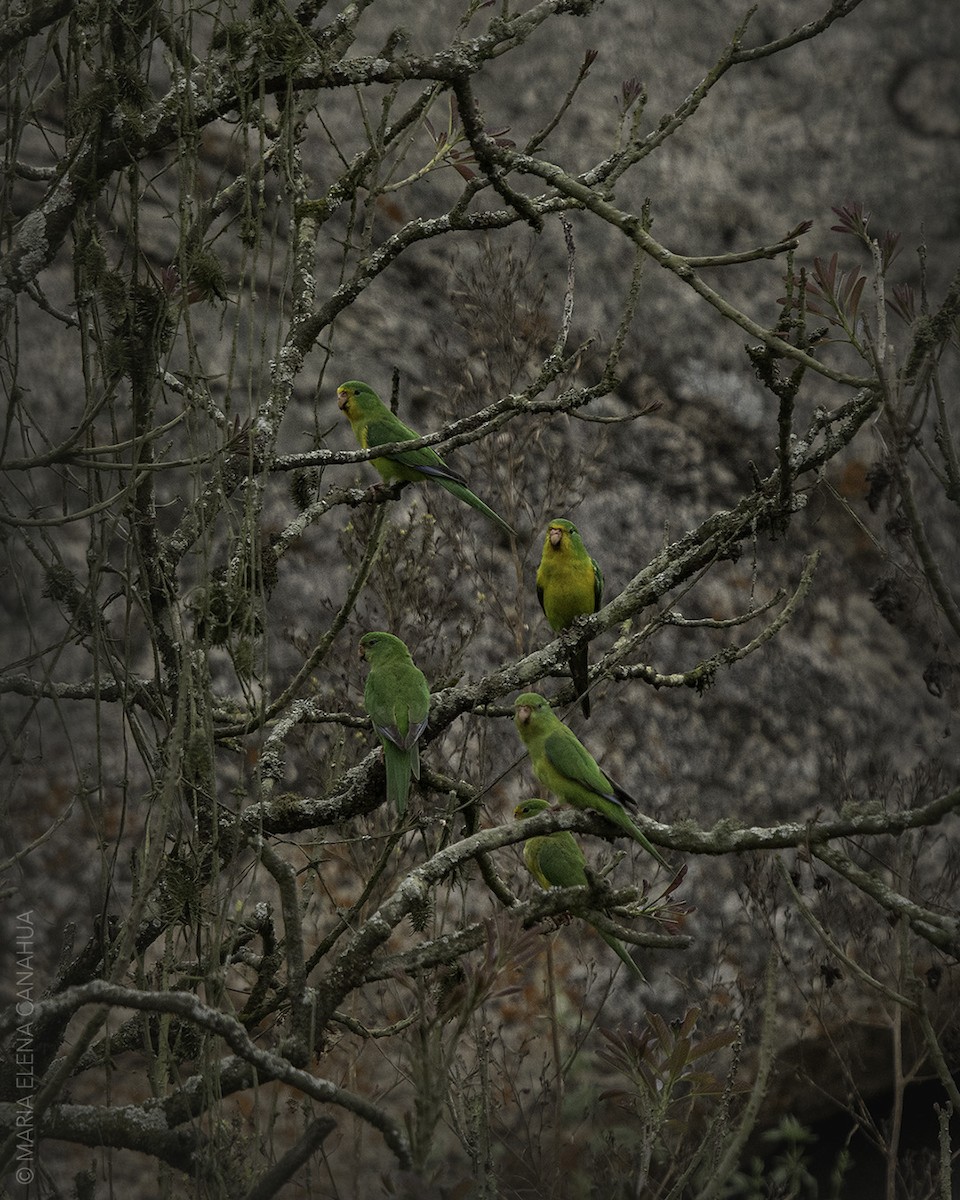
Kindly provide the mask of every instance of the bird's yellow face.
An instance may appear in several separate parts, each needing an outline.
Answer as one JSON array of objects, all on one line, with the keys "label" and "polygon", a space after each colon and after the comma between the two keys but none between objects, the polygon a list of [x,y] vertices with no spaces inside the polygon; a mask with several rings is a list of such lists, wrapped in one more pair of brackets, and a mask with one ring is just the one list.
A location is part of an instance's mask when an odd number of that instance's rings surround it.
[{"label": "bird's yellow face", "polygon": [[338,407],[348,418],[352,415],[351,410],[351,406],[355,400],[355,393],[353,389],[346,385],[342,385],[337,389]]},{"label": "bird's yellow face", "polygon": [[548,526],[545,546],[549,545],[551,549],[558,552],[567,548],[577,533],[576,527],[566,519],[555,519]]}]

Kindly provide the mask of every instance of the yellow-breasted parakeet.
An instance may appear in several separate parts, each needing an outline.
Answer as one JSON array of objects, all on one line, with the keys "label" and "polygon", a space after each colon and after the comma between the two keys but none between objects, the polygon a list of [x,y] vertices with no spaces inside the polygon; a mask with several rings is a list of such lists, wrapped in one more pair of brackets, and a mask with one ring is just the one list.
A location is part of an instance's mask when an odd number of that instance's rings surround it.
[{"label": "yellow-breasted parakeet", "polygon": [[[556,518],[550,522],[545,536],[541,559],[536,576],[537,596],[551,629],[561,633],[579,616],[596,612],[601,606],[604,582],[602,572],[596,561],[588,554],[578,530],[571,521]],[[572,653],[569,660],[572,678],[585,716],[590,716],[590,701],[588,691],[588,649],[586,643]]]},{"label": "yellow-breasted parakeet", "polygon": [[388,632],[373,631],[363,635],[359,642],[360,654],[370,665],[364,692],[364,706],[383,745],[388,802],[393,802],[401,816],[405,811],[411,778],[420,778],[419,739],[427,724],[430,701],[429,687],[423,674],[415,665],[404,642]]},{"label": "yellow-breasted parakeet", "polygon": [[544,697],[536,693],[523,693],[514,703],[516,728],[530,755],[534,773],[543,786],[574,807],[598,812],[634,839],[663,866],[668,866],[666,860],[630,818],[626,807],[638,808],[638,801],[607,776],[571,730],[559,720]]},{"label": "yellow-breasted parakeet", "polygon": [[[525,841],[523,849],[524,864],[542,888],[583,886],[589,883],[585,868],[585,857],[573,835],[567,831],[559,831],[552,834],[532,837]],[[614,936],[593,925],[600,935],[635,975],[642,981],[645,977],[622,943]],[[547,810],[550,806],[543,799],[535,798],[524,801],[515,808],[514,815],[516,819],[526,819]]]},{"label": "yellow-breasted parakeet", "polygon": [[[468,488],[465,479],[446,465],[430,446],[408,451],[402,451],[372,459],[372,463],[384,481],[401,480],[419,482],[430,480],[437,482],[452,494],[481,513],[509,535],[516,536],[514,530]],[[407,426],[387,407],[367,384],[359,381],[347,381],[337,388],[338,405],[347,417],[361,447],[367,449],[382,445],[416,439],[420,436]]]}]

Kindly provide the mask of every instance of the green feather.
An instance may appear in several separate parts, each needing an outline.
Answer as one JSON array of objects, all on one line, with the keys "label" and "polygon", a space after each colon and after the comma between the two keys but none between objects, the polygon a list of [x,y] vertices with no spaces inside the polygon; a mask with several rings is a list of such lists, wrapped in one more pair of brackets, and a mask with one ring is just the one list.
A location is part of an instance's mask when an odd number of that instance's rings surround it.
[{"label": "green feather", "polygon": [[[410,482],[435,481],[453,495],[485,516],[507,534],[516,537],[515,531],[468,488],[464,477],[450,468],[429,446],[409,451],[400,451],[370,460],[385,481],[402,480]],[[359,381],[347,381],[337,389],[339,405],[348,418],[360,445],[365,449],[416,439],[420,436],[396,417],[369,386]]]},{"label": "green feather", "polygon": [[425,729],[429,714],[430,693],[426,679],[414,663],[405,644],[390,633],[375,631],[365,634],[360,640],[360,652],[370,665],[364,691],[364,707],[383,746],[388,802],[395,804],[398,812],[404,815],[411,781],[420,778],[419,739]]},{"label": "green feather", "polygon": [[598,812],[634,839],[663,866],[669,866],[662,855],[630,818],[625,807],[639,808],[637,801],[602,771],[594,759],[571,731],[559,720],[543,697],[535,693],[526,693],[517,698],[514,706],[516,727],[529,752],[535,776],[545,787],[571,806]]},{"label": "green feather", "polygon": [[[573,836],[567,831],[559,831],[553,834],[533,837],[524,842],[523,858],[526,866],[542,888],[583,886],[589,884],[583,852]],[[604,940],[639,979],[644,980],[642,972],[619,939],[601,929],[590,919],[586,918]],[[517,806],[514,815],[519,819],[525,819],[547,810],[549,806],[541,799],[531,799]]]},{"label": "green feather", "polygon": [[[596,561],[587,552],[577,528],[568,520],[558,518],[550,522],[544,540],[542,554],[536,577],[537,596],[549,624],[556,633],[564,630],[579,616],[596,612],[601,606],[604,582],[602,572]],[[574,685],[586,717],[590,715],[588,663],[588,650],[585,643],[572,652],[568,660]]]}]

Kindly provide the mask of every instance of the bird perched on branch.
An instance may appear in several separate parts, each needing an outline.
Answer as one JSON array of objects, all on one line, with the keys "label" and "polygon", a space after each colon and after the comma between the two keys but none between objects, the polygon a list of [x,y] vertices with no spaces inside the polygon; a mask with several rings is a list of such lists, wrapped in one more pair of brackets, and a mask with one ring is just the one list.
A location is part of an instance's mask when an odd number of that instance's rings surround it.
[{"label": "bird perched on branch", "polygon": [[[596,612],[601,606],[604,582],[600,567],[587,551],[577,528],[567,519],[554,519],[548,526],[536,578],[537,596],[551,629],[558,633],[568,627],[578,616]],[[590,716],[590,701],[588,691],[588,647],[585,643],[570,654],[569,663],[573,680],[585,717]]]},{"label": "bird perched on branch", "polygon": [[523,693],[515,702],[515,725],[530,755],[534,773],[539,781],[562,800],[574,807],[598,812],[634,839],[664,867],[669,866],[662,855],[630,818],[626,808],[639,809],[638,801],[607,776],[571,730],[559,720],[544,697],[536,693]]},{"label": "bird perched on branch", "polygon": [[359,643],[359,653],[370,665],[364,692],[364,707],[383,746],[388,802],[394,803],[400,816],[405,813],[411,778],[420,779],[419,740],[427,724],[430,700],[428,684],[423,674],[415,665],[405,644],[398,638],[386,632],[375,631],[364,634]]},{"label": "bird perched on branch", "polygon": [[[515,531],[468,488],[464,477],[448,467],[430,446],[408,451],[398,451],[370,460],[385,482],[397,480],[416,482],[431,480],[438,483],[455,496],[481,513],[507,534],[516,537]],[[418,434],[403,423],[380,399],[368,385],[359,381],[347,381],[337,388],[338,406],[347,417],[360,446],[365,449],[420,438]]]},{"label": "bird perched on branch", "polygon": [[[552,834],[532,837],[524,841],[523,858],[527,868],[543,889],[588,885],[583,852],[572,834],[567,831],[559,831]],[[586,918],[638,979],[645,980],[642,972],[621,942]],[[535,798],[524,801],[515,808],[514,815],[516,819],[527,819],[549,809],[549,805],[543,799]]]}]

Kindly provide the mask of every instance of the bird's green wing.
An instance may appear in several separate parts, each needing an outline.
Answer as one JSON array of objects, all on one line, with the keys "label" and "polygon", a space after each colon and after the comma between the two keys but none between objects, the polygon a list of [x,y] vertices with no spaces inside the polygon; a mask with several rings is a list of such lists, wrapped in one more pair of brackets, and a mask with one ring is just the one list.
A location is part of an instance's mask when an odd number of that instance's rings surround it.
[{"label": "bird's green wing", "polygon": [[544,875],[540,865],[540,855],[543,843],[549,840],[544,836],[538,836],[526,840],[523,847],[523,859],[528,870],[542,888],[547,889],[551,886],[549,879]]},{"label": "bird's green wing", "polygon": [[405,646],[396,639],[377,634],[375,642],[366,644],[366,652],[371,664],[364,691],[364,704],[375,731],[383,744],[388,800],[394,803],[401,815],[405,812],[411,777],[420,779],[420,764],[418,740],[426,727],[429,715],[429,687],[423,674],[412,662]]},{"label": "bird's green wing", "polygon": [[[398,451],[385,456],[383,460],[399,468],[401,478],[434,480],[459,499],[481,513],[509,535],[516,536],[513,528],[497,514],[468,488],[465,477],[448,466],[431,447],[421,447],[408,451]],[[369,422],[366,430],[367,446],[371,447],[419,437],[388,410]]]},{"label": "bird's green wing", "polygon": [[403,452],[394,456],[395,460],[410,469],[419,472],[426,478],[434,480],[453,491],[453,485],[469,494],[464,477],[450,468],[428,447],[423,447],[418,450]]},{"label": "bird's green wing", "polygon": [[[387,741],[399,749],[406,751],[414,747],[425,728],[427,723],[426,717],[417,722],[392,719],[385,721],[378,721],[371,716],[371,720],[375,730],[382,740]],[[407,725],[405,732],[401,727],[402,723]]]},{"label": "bird's green wing", "polygon": [[409,720],[409,714],[404,711],[387,722],[377,721],[371,714],[371,720],[383,746],[388,802],[393,803],[401,816],[405,813],[411,778],[420,779],[420,757],[418,740],[426,725],[427,718],[417,721]]},{"label": "bird's green wing", "polygon": [[640,804],[636,797],[631,794],[617,782],[608,779],[613,797],[623,808],[640,811]]},{"label": "bird's green wing", "polygon": [[366,420],[366,440],[368,449],[376,446],[416,439],[418,434],[407,426],[385,406],[381,405],[379,411]]},{"label": "bird's green wing", "polygon": [[[529,839],[524,848],[524,858],[528,868],[542,887],[568,887],[585,885],[589,882],[585,870],[585,860],[582,852],[574,837],[565,831],[551,835]],[[619,939],[598,926],[593,918],[589,916],[585,918],[618,956],[636,978],[645,980],[643,973]]]},{"label": "bird's green wing", "polygon": [[[393,462],[441,482],[447,481],[465,485],[464,477],[447,466],[429,446],[407,451],[399,451],[386,456]],[[366,427],[367,448],[414,439],[420,436],[406,425],[387,408],[369,420]]]},{"label": "bird's green wing", "polygon": [[611,801],[617,798],[610,780],[604,775],[589,752],[584,748],[575,735],[558,721],[558,727],[544,739],[543,752],[549,765],[563,778]]},{"label": "bird's green wing", "polygon": [[568,831],[561,831],[542,838],[538,856],[540,871],[550,886],[561,887],[581,886],[588,883],[585,868],[584,856],[574,837]]},{"label": "bird's green wing", "polygon": [[365,707],[378,734],[402,750],[407,750],[414,746],[424,731],[429,717],[429,687],[421,671],[409,661],[396,663],[376,664],[371,667],[364,693]]}]

